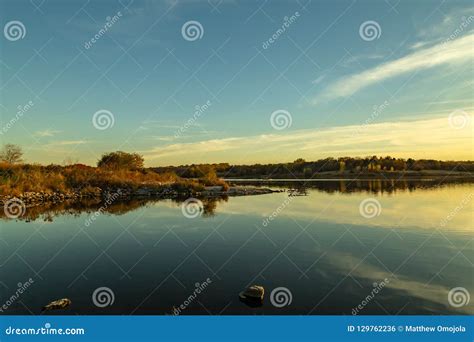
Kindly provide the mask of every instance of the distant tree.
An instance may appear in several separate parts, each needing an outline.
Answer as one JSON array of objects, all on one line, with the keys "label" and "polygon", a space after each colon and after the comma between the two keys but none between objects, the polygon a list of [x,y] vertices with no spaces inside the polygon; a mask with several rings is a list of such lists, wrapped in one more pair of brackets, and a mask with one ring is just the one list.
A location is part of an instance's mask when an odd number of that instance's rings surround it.
[{"label": "distant tree", "polygon": [[306,167],[305,169],[304,167],[303,174],[304,172],[304,177],[311,177],[313,175],[313,171],[312,171],[311,167]]},{"label": "distant tree", "polygon": [[210,168],[209,168],[200,176],[200,180],[202,180],[205,185],[211,185],[215,184],[216,181],[219,180],[216,173],[214,169]]},{"label": "distant tree", "polygon": [[2,149],[0,153],[0,159],[1,161],[6,163],[13,164],[22,162],[23,151],[22,150],[20,146],[12,144],[5,144]]},{"label": "distant tree", "polygon": [[420,160],[396,158],[390,156],[380,157],[375,156],[359,157],[349,157],[347,156],[336,159],[330,157],[313,161],[306,161],[301,158],[289,163],[241,165],[231,165],[223,163],[219,164],[200,164],[160,167],[154,169],[158,173],[171,172],[175,172],[178,176],[186,178],[205,178],[212,179],[213,177],[209,170],[214,170],[218,176],[224,176],[229,178],[248,177],[264,178],[267,177],[299,177],[303,176],[308,178],[317,173],[325,172],[346,171],[359,173],[364,171],[375,172],[383,170],[388,171],[396,171],[445,170],[451,171],[455,169],[459,171],[474,172],[474,161],[443,161],[422,159]]},{"label": "distant tree", "polygon": [[123,169],[138,169],[143,168],[144,164],[144,157],[136,153],[129,153],[121,151],[112,152],[103,154],[96,165],[101,168],[116,170]]}]

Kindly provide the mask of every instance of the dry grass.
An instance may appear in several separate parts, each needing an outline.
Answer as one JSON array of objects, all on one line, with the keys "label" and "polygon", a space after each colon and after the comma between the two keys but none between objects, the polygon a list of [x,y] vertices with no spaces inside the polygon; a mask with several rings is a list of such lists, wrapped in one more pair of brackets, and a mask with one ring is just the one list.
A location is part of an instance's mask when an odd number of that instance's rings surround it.
[{"label": "dry grass", "polygon": [[167,184],[173,184],[174,187],[181,188],[194,189],[202,187],[201,182],[190,181],[181,179],[173,173],[166,173],[160,174],[146,169],[134,170],[109,170],[78,164],[64,167],[56,165],[45,166],[28,164],[20,165],[0,164],[0,195],[19,195],[25,192],[57,192],[80,191],[86,192],[91,191],[95,188],[107,189],[126,188],[135,189],[139,187],[157,187]]}]

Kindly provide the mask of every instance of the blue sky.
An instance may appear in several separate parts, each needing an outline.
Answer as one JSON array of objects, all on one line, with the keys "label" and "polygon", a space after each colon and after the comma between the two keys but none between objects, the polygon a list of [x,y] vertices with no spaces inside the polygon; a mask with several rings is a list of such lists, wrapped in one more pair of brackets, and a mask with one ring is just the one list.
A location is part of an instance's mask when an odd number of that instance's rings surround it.
[{"label": "blue sky", "polygon": [[[23,39],[9,40],[6,32],[1,38],[1,129],[0,142],[22,145],[28,162],[61,163],[68,157],[92,165],[103,152],[115,150],[136,151],[145,155],[147,165],[217,162],[241,163],[290,161],[299,157],[314,159],[330,156],[386,154],[403,157],[454,159],[472,159],[472,147],[474,7],[470,1],[205,1],[194,0],[182,1],[39,1],[3,0],[0,4],[0,23],[4,28],[12,21],[20,21],[25,29]],[[197,21],[202,27],[200,39],[190,41],[183,37],[182,28],[188,21]],[[113,119],[113,126],[97,129],[93,121],[94,113],[105,110]],[[359,30],[366,22],[375,22],[375,37]],[[115,15],[115,20],[103,35],[98,32]],[[275,111],[287,121],[271,123]],[[98,34],[99,38],[86,49],[85,44]],[[17,109],[30,103],[20,116]],[[283,32],[285,17],[288,23]]]}]

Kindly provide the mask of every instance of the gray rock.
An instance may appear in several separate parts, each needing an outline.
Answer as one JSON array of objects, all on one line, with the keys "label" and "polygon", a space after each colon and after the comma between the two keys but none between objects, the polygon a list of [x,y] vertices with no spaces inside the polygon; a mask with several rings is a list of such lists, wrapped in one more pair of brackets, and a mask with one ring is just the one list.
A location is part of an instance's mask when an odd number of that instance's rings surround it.
[{"label": "gray rock", "polygon": [[263,301],[264,295],[264,287],[262,286],[256,285],[252,285],[245,290],[240,293],[239,296],[242,299],[248,299],[259,300]]}]

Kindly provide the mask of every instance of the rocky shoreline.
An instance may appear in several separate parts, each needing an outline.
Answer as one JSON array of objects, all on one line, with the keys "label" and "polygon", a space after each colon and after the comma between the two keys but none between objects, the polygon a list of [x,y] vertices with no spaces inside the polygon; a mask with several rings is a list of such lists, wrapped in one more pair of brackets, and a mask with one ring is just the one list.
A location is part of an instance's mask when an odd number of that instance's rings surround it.
[{"label": "rocky shoreline", "polygon": [[177,191],[171,186],[158,188],[150,187],[142,187],[135,189],[107,189],[95,188],[85,193],[80,191],[58,192],[25,192],[17,196],[9,195],[0,195],[0,204],[3,205],[14,199],[20,200],[27,206],[33,206],[50,203],[60,203],[66,201],[78,201],[86,199],[116,200],[133,198],[138,197],[154,199],[167,199],[178,198],[201,197],[238,196],[259,195],[280,192],[284,190],[274,190],[267,188],[244,186],[232,186],[228,190],[224,190],[222,186],[213,186],[207,187],[202,191]]}]

